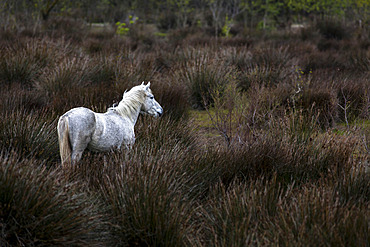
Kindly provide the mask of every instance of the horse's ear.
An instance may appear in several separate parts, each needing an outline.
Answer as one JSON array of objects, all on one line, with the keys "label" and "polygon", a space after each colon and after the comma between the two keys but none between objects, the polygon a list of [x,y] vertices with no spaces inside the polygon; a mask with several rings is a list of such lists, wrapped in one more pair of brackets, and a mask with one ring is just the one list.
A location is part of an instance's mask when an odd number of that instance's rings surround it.
[{"label": "horse's ear", "polygon": [[150,86],[150,80],[146,86],[145,84],[145,90],[148,90]]},{"label": "horse's ear", "polygon": [[143,81],[141,85],[144,85],[144,81]]}]

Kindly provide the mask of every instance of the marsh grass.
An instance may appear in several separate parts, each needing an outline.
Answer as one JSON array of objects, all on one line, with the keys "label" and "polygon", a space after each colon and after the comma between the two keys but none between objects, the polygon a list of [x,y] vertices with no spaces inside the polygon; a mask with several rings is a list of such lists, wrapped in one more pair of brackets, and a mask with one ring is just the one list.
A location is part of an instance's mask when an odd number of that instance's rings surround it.
[{"label": "marsh grass", "polygon": [[222,61],[211,57],[206,50],[200,52],[195,50],[190,49],[184,55],[185,60],[184,61],[178,75],[182,80],[184,84],[188,86],[193,108],[203,108],[207,105],[213,105],[212,95],[212,91],[217,90],[222,92],[224,87],[231,81],[233,80],[233,73],[236,73],[232,67],[223,66]]},{"label": "marsh grass", "polygon": [[140,245],[161,246],[166,245],[181,246],[185,245],[186,227],[189,217],[189,204],[183,202],[183,198],[177,193],[184,184],[180,177],[176,176],[177,171],[172,166],[169,170],[164,162],[149,162],[139,164],[131,163],[123,163],[114,177],[107,178],[101,186],[102,193],[107,204],[111,206],[112,223],[114,223],[113,232],[118,239],[119,245]]},{"label": "marsh grass", "polygon": [[46,106],[46,98],[40,92],[33,90],[26,89],[19,85],[16,84],[11,86],[2,88],[0,91],[0,96],[2,100],[0,103],[0,111],[5,114],[9,112],[13,112],[25,110],[26,111],[36,111]]},{"label": "marsh grass", "polygon": [[[83,193],[79,193],[75,185],[68,183],[57,183],[62,180],[58,171],[48,171],[46,167],[39,162],[32,159],[22,159],[19,155],[2,152],[1,157],[0,207],[1,223],[1,233],[0,242],[2,246],[26,245],[30,246],[63,245],[85,246],[88,243],[96,245],[100,239],[104,239],[105,232],[102,227],[103,223],[99,219],[99,211],[93,205],[98,202]],[[95,232],[98,228],[101,232]]]},{"label": "marsh grass", "polygon": [[276,48],[257,48],[252,50],[250,57],[249,62],[244,62],[243,66],[239,61],[239,66],[243,72],[244,76],[244,80],[240,86],[244,89],[248,89],[249,86],[253,85],[270,86],[275,85],[279,83],[285,82],[289,82],[290,78],[293,74],[293,67],[295,66],[295,62],[291,55],[286,47],[278,47]]},{"label": "marsh grass", "polygon": [[[158,37],[151,31],[145,35],[146,27],[137,27],[132,37],[122,37],[109,33],[94,34],[85,32],[81,27],[62,27],[75,22],[61,18],[50,21],[44,34],[40,29],[33,35],[12,32],[1,38],[0,103],[0,246],[22,245],[119,246],[148,245],[153,246],[318,246],[367,246],[369,230],[369,140],[367,119],[369,115],[368,54],[366,45],[351,47],[359,42],[350,36],[312,26],[301,34],[273,33],[242,37],[243,30],[235,30],[235,37],[214,39],[210,30],[192,29],[177,30],[165,37]],[[122,92],[143,81],[151,80],[153,93],[166,112],[160,120],[141,115],[135,127],[136,142],[132,149],[105,153],[84,152],[81,162],[71,167],[60,167],[56,130],[57,118],[72,107],[85,106],[101,113],[122,97]]]},{"label": "marsh grass", "polygon": [[1,138],[1,150],[15,150],[21,157],[30,158],[35,158],[41,160],[46,163],[55,162],[58,160],[58,146],[55,127],[56,125],[56,120],[47,120],[48,116],[46,112],[33,112],[29,113],[24,110],[5,114],[1,116],[0,132]]},{"label": "marsh grass", "polygon": [[[352,206],[338,203],[334,195],[336,191],[329,191],[318,188],[306,188],[296,195],[296,200],[289,201],[289,205],[287,201],[280,206],[272,232],[277,231],[280,236],[274,244],[289,246],[301,246],[323,244],[330,246],[338,245],[343,246],[351,245],[366,246],[369,223],[367,219],[365,208],[353,208]],[[354,233],[357,237],[353,237]]]},{"label": "marsh grass", "polygon": [[293,186],[284,189],[274,179],[267,181],[262,178],[257,180],[250,184],[241,183],[236,179],[229,189],[224,188],[222,184],[218,184],[212,188],[208,202],[200,209],[202,218],[202,223],[205,224],[204,229],[204,233],[205,245],[220,246],[230,245],[231,246],[260,245],[269,244],[269,240],[263,237],[268,234],[267,224],[276,216],[280,204],[283,199],[291,196]]},{"label": "marsh grass", "polygon": [[30,87],[33,81],[38,78],[39,74],[39,64],[34,60],[32,56],[22,55],[21,54],[14,56],[10,55],[11,51],[8,51],[7,54],[2,55],[6,58],[1,61],[0,68],[1,73],[0,77],[2,84],[18,83],[26,87]]}]

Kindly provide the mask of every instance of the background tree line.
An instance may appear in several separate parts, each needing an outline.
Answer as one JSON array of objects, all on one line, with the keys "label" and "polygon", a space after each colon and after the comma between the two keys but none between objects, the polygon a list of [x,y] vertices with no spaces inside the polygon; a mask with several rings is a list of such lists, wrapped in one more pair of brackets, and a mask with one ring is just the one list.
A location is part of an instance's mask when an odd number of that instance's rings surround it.
[{"label": "background tree line", "polygon": [[9,29],[29,27],[36,27],[51,18],[60,16],[81,19],[88,23],[115,23],[119,21],[127,21],[130,16],[138,17],[142,23],[154,24],[162,31],[190,26],[213,27],[217,36],[224,27],[226,34],[231,25],[238,24],[248,28],[273,29],[289,26],[293,23],[297,23],[324,18],[335,18],[344,22],[355,22],[361,26],[365,26],[369,23],[370,0],[321,0],[317,1],[307,0],[202,0],[123,0],[81,0],[77,1],[59,0],[0,0],[0,22],[2,29]]}]

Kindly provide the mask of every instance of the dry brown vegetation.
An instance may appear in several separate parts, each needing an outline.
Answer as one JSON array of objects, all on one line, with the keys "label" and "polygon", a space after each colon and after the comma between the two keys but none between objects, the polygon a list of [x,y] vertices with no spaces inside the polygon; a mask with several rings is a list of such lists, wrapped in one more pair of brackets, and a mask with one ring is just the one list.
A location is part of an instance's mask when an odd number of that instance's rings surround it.
[{"label": "dry brown vegetation", "polygon": [[[363,246],[369,246],[370,184],[369,160],[370,136],[369,108],[370,104],[370,38],[368,30],[356,30],[326,23],[316,23],[298,32],[283,31],[264,33],[250,30],[236,31],[233,37],[216,39],[206,31],[195,27],[176,30],[159,37],[148,28],[139,25],[127,36],[118,36],[112,31],[90,30],[83,25],[69,30],[61,18],[54,26],[53,32],[45,31],[28,32],[1,31],[0,47],[0,246],[48,246],[53,245],[86,246]],[[137,142],[131,151],[100,154],[86,152],[78,166],[62,169],[60,165],[56,129],[57,118],[72,107],[84,106],[100,112],[120,99],[124,90],[150,79],[153,91],[165,112],[161,119],[140,117],[136,128]]]}]

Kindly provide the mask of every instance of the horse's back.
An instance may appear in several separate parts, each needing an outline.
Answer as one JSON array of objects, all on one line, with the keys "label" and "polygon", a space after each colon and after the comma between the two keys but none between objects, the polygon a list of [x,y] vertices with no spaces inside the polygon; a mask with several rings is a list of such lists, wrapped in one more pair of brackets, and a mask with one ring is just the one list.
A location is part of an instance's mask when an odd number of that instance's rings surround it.
[{"label": "horse's back", "polygon": [[70,128],[78,128],[78,129],[82,128],[86,129],[91,129],[94,127],[95,123],[95,113],[91,110],[87,108],[83,107],[77,107],[79,108],[74,108],[70,110],[61,116],[60,119],[64,118],[68,118],[69,124],[70,124]]},{"label": "horse's back", "polygon": [[119,149],[122,144],[132,145],[135,139],[134,135],[134,131],[132,123],[125,118],[113,112],[109,111],[105,113],[96,113],[95,116],[96,120],[96,124],[95,131],[92,137],[92,140],[89,145],[88,148],[95,151],[106,151],[114,149]]}]

